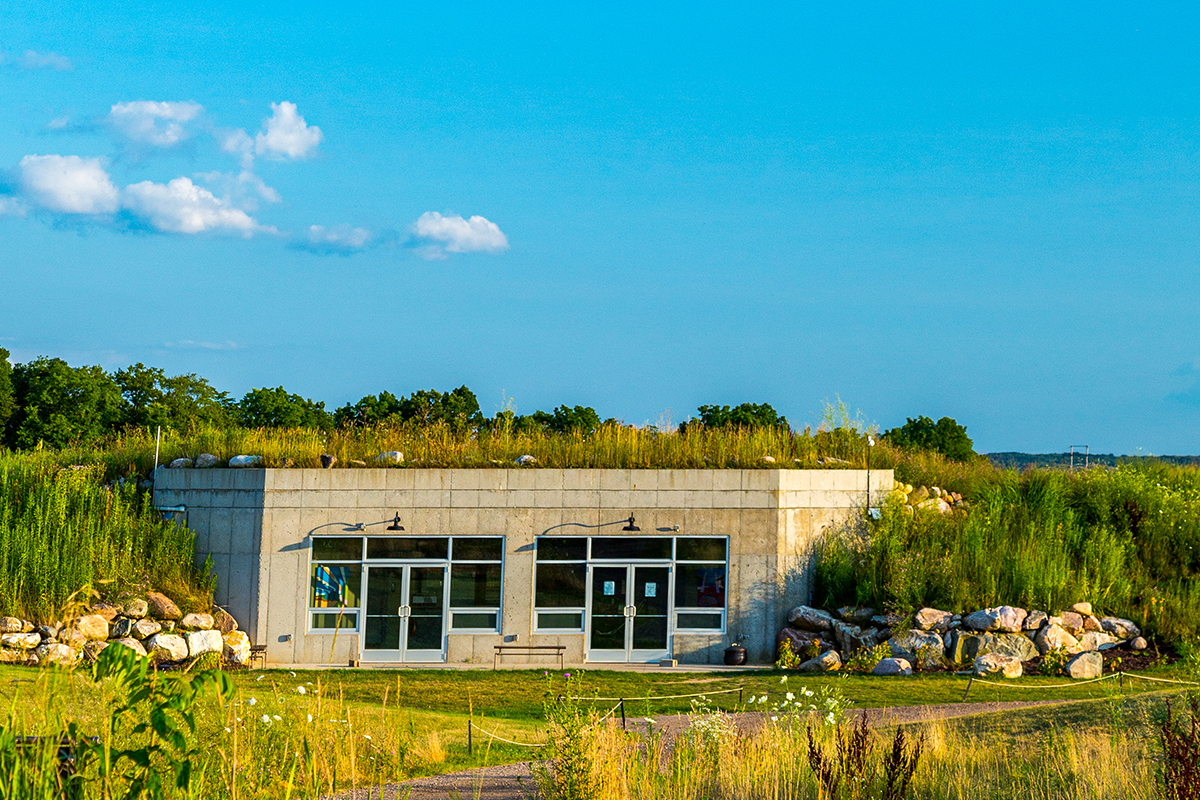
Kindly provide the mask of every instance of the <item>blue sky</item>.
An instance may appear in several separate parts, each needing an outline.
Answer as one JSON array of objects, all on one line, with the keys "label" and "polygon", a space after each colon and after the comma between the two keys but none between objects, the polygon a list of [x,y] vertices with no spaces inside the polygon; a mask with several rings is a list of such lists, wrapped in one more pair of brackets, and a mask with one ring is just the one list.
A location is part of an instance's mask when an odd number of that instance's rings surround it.
[{"label": "blue sky", "polygon": [[823,402],[837,397],[885,429],[919,414],[956,417],[982,450],[1060,451],[1075,443],[1117,453],[1200,453],[1200,375],[1197,16],[1192,6],[911,4],[596,4],[592,6],[473,4],[185,4],[9,2],[0,34],[0,342],[18,362],[43,354],[114,368],[137,361],[204,376],[232,394],[276,384],[335,406],[372,392],[471,386],[490,415],[510,396],[521,413],[576,402],[630,422],[687,417],[701,403],[770,402],[796,423],[817,421]]}]

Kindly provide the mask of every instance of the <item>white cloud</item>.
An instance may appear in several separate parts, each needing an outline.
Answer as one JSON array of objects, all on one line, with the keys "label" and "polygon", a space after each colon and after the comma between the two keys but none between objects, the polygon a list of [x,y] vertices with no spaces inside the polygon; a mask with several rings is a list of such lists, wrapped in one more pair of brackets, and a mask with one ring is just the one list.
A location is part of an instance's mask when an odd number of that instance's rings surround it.
[{"label": "white cloud", "polygon": [[0,216],[10,215],[13,216],[25,216],[26,212],[25,204],[18,198],[10,196],[0,196]]},{"label": "white cloud", "polygon": [[413,236],[416,241],[426,243],[417,250],[425,259],[444,259],[447,253],[463,253],[480,251],[494,253],[508,249],[509,245],[505,235],[496,224],[479,215],[465,219],[459,215],[445,216],[437,212],[426,212],[419,217],[412,227]]},{"label": "white cloud", "polygon": [[264,155],[278,159],[287,158],[293,160],[307,158],[323,139],[323,135],[319,127],[307,125],[303,117],[298,114],[296,105],[285,100],[277,104],[271,103],[272,116],[264,120],[263,128],[255,138],[255,152],[260,156]]},{"label": "white cloud", "polygon": [[26,155],[19,163],[19,183],[24,194],[31,202],[48,210],[68,214],[110,214],[118,209],[119,192],[112,183],[99,158],[82,158],[78,156],[44,155]]},{"label": "white cloud", "polygon": [[[40,53],[33,50],[27,50],[21,55],[11,60],[13,64],[24,70],[51,69],[58,71],[64,71],[73,69],[73,64],[69,58],[52,52]],[[0,65],[7,59],[0,58]]]},{"label": "white cloud", "polygon": [[372,235],[370,231],[361,227],[354,227],[344,224],[329,228],[319,225],[311,225],[306,232],[306,241],[300,247],[315,253],[327,255],[349,255],[363,250],[371,243]]},{"label": "white cloud", "polygon": [[142,218],[158,231],[193,234],[209,231],[236,232],[247,238],[257,231],[274,231],[260,225],[242,209],[234,207],[227,199],[218,198],[206,189],[195,186],[188,177],[178,177],[164,184],[145,181],[125,187],[121,204],[135,215]]},{"label": "white cloud", "polygon": [[272,203],[279,203],[282,198],[276,190],[266,184],[260,176],[248,170],[242,170],[239,174],[218,172],[197,173],[196,177],[208,185],[216,188],[236,205],[245,210],[252,211],[257,209],[259,199]]},{"label": "white cloud", "polygon": [[70,123],[70,115],[63,115],[63,116],[53,119],[47,124],[47,128],[53,130],[64,130]]},{"label": "white cloud", "polygon": [[192,101],[173,102],[133,101],[113,105],[108,116],[108,123],[131,141],[147,143],[159,147],[171,147],[187,137],[185,124],[196,118],[204,109],[201,105]]},{"label": "white cloud", "polygon": [[215,133],[220,143],[221,149],[226,152],[241,156],[241,164],[244,169],[251,169],[254,159],[254,141],[242,128],[235,131],[219,131]]}]

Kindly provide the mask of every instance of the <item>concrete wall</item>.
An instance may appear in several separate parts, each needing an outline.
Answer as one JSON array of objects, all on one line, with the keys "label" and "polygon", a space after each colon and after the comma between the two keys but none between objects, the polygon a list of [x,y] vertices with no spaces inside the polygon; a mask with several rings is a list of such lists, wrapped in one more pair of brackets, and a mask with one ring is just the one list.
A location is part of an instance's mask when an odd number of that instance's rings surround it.
[{"label": "concrete wall", "polygon": [[[765,662],[774,658],[774,637],[790,607],[808,600],[811,544],[821,532],[862,512],[869,478],[873,505],[893,486],[891,470],[833,470],[749,470],[391,469],[160,470],[156,475],[155,502],[162,506],[185,505],[188,524],[197,532],[197,561],[211,553],[218,578],[217,602],[230,610],[255,643],[266,644],[269,663],[344,664],[359,651],[357,634],[306,634],[309,541],[313,531],[339,532],[344,525],[379,522],[399,513],[407,535],[505,535],[505,585],[501,635],[449,634],[448,662],[490,662],[495,644],[514,638],[523,644],[566,644],[569,663],[583,661],[584,635],[532,635],[534,537],[561,523],[600,524],[636,514],[641,535],[720,535],[729,536],[728,617],[727,633],[676,635],[673,654],[684,663],[719,663],[730,639],[743,639],[752,661]],[[622,535],[616,527],[602,530],[560,529],[557,534]]]}]

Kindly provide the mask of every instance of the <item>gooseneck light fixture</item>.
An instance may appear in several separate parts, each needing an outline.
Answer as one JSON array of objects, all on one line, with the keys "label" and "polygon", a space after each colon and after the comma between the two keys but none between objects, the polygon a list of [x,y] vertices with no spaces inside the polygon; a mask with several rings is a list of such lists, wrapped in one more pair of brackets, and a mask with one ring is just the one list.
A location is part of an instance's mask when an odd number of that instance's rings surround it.
[{"label": "gooseneck light fixture", "polygon": [[637,532],[641,530],[635,523],[635,516],[631,513],[627,521],[627,523],[622,529],[623,531],[630,532]]}]

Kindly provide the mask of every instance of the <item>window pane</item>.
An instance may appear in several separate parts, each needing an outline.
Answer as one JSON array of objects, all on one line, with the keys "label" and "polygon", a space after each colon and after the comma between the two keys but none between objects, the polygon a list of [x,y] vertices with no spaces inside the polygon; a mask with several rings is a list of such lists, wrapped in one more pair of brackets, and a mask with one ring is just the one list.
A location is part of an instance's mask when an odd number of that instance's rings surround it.
[{"label": "window pane", "polygon": [[362,566],[358,565],[345,565],[313,564],[312,568],[310,602],[310,607],[319,608],[358,607],[361,581]]},{"label": "window pane", "polygon": [[452,607],[486,607],[499,606],[502,600],[501,564],[451,564],[451,577],[450,602]]},{"label": "window pane", "polygon": [[592,539],[592,556],[593,560],[604,559],[671,559],[672,537],[606,537]]},{"label": "window pane", "polygon": [[544,561],[582,561],[587,559],[587,537],[539,537],[537,541],[537,560]]},{"label": "window pane", "polygon": [[683,561],[726,561],[726,540],[722,538],[676,538],[676,559]]},{"label": "window pane", "polygon": [[350,613],[337,614],[325,613],[314,613],[312,616],[312,629],[317,630],[331,630],[336,628],[347,629],[355,629],[357,626],[357,613],[352,612]]},{"label": "window pane", "polygon": [[448,537],[398,537],[385,537],[369,538],[367,545],[367,559],[448,559]]},{"label": "window pane", "polygon": [[586,580],[587,570],[585,564],[540,564],[537,568],[537,576],[535,598],[535,606],[552,608],[571,607],[584,607],[586,599]]},{"label": "window pane", "polygon": [[313,561],[326,560],[347,560],[360,561],[362,557],[362,537],[335,537],[315,536],[312,543]]},{"label": "window pane", "polygon": [[452,617],[452,629],[485,629],[494,630],[497,625],[497,614],[493,612],[453,612]]},{"label": "window pane", "polygon": [[542,629],[557,629],[578,630],[582,629],[583,621],[582,613],[541,612],[537,616],[537,628]]},{"label": "window pane", "polygon": [[677,629],[706,630],[720,630],[721,626],[721,614],[692,613],[682,612],[677,615]]},{"label": "window pane", "polygon": [[726,567],[722,564],[698,565],[686,564],[677,564],[675,568],[676,578],[675,605],[681,608],[725,608]]},{"label": "window pane", "polygon": [[483,561],[501,561],[503,557],[503,539],[499,537],[472,537],[466,538],[454,537],[453,542],[452,559],[458,561],[464,560]]}]

